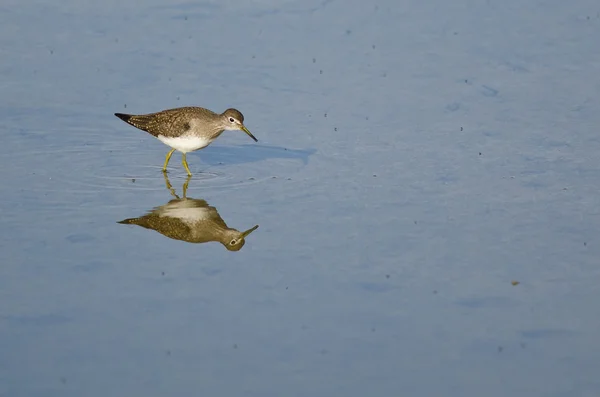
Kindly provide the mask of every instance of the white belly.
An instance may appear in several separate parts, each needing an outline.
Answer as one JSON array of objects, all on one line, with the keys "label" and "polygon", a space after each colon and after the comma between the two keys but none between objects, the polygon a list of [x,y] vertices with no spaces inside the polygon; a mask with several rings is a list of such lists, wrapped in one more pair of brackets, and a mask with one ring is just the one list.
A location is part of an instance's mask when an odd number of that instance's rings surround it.
[{"label": "white belly", "polygon": [[195,151],[203,148],[207,146],[211,143],[211,140],[194,136],[178,137],[167,137],[162,135],[158,135],[158,139],[165,144],[183,153]]}]

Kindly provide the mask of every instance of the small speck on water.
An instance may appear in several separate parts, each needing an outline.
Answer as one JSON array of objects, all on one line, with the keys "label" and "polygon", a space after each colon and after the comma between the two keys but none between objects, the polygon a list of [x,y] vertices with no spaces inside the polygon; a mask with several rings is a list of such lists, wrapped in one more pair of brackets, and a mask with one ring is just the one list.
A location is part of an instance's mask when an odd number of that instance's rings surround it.
[{"label": "small speck on water", "polygon": [[375,174],[373,174],[373,177],[377,177],[377,175]]},{"label": "small speck on water", "polygon": [[322,70],[318,71],[321,73],[319,74],[323,74],[323,71]]},{"label": "small speck on water", "polygon": [[375,332],[377,330],[375,328],[371,328],[371,332]]},{"label": "small speck on water", "polygon": [[463,127],[460,127],[460,131],[463,131]]},{"label": "small speck on water", "polygon": [[418,222],[416,221],[414,221],[415,226]]},{"label": "small speck on water", "polygon": [[237,343],[236,345],[235,343],[233,346],[234,349],[237,349],[238,347]]},{"label": "small speck on water", "polygon": [[165,276],[165,272],[163,272],[165,271],[161,272],[162,276]]},{"label": "small speck on water", "polygon": [[522,349],[525,349],[526,347],[526,343],[522,342],[521,341],[520,345]]},{"label": "small speck on water", "polygon": [[316,58],[312,58],[312,62],[315,63],[316,63]]},{"label": "small speck on water", "polygon": [[366,115],[365,120],[367,120],[368,122],[369,118],[368,115],[367,117]]},{"label": "small speck on water", "polygon": [[172,80],[170,76],[168,79],[169,82]]},{"label": "small speck on water", "polygon": [[326,114],[325,112],[324,117],[327,117],[327,113]]},{"label": "small speck on water", "polygon": [[252,55],[252,59],[255,59],[257,57],[254,55]]},{"label": "small speck on water", "polygon": [[325,355],[329,352],[325,349],[323,349],[320,351],[321,355]]},{"label": "small speck on water", "polygon": [[250,177],[250,178],[247,179],[249,180],[255,180],[255,178],[254,177]]},{"label": "small speck on water", "polygon": [[292,178],[287,178],[287,180],[292,180]]},{"label": "small speck on water", "polygon": [[115,38],[115,43],[118,43],[119,41],[119,39],[117,38]]},{"label": "small speck on water", "polygon": [[273,179],[274,179],[278,178],[275,176],[270,177]]},{"label": "small speck on water", "polygon": [[479,156],[483,155],[482,154],[482,152],[479,152]]},{"label": "small speck on water", "polygon": [[169,356],[171,355],[171,351],[169,350],[168,349],[166,353],[168,357]]},{"label": "small speck on water", "polygon": [[127,106],[128,105],[124,104],[124,108],[127,108]]},{"label": "small speck on water", "polygon": [[187,21],[188,20],[188,16],[185,16],[184,19],[185,20]]},{"label": "small speck on water", "polygon": [[434,289],[433,294],[437,294],[438,292],[439,291],[435,290]]},{"label": "small speck on water", "polygon": [[334,127],[334,131],[337,131],[338,130],[337,127]]},{"label": "small speck on water", "polygon": [[178,95],[176,99],[177,99],[178,102],[180,99],[180,97]]},{"label": "small speck on water", "polygon": [[65,377],[61,377],[60,380],[62,384],[66,384],[67,383],[67,379]]},{"label": "small speck on water", "polygon": [[54,52],[53,50],[50,50],[50,51],[51,56]]},{"label": "small speck on water", "polygon": [[372,49],[375,49],[376,47],[377,46],[373,44],[372,47]]},{"label": "small speck on water", "polygon": [[132,183],[135,183],[136,181],[135,177],[134,179],[133,177],[131,180]]},{"label": "small speck on water", "polygon": [[387,78],[387,73],[384,72],[382,76],[385,78],[386,76]]},{"label": "small speck on water", "polygon": [[584,246],[587,246],[587,242],[584,242]]},{"label": "small speck on water", "polygon": [[463,81],[466,83],[468,83],[468,80],[466,79]]},{"label": "small speck on water", "polygon": [[502,346],[498,346],[498,353],[501,353],[503,351],[503,347]]},{"label": "small speck on water", "polygon": [[389,273],[388,275],[387,273],[385,277],[387,278],[385,279],[387,279],[391,278],[390,277]]},{"label": "small speck on water", "polygon": [[516,286],[520,284],[520,283],[521,282],[515,280],[511,281],[511,284],[514,286]]}]

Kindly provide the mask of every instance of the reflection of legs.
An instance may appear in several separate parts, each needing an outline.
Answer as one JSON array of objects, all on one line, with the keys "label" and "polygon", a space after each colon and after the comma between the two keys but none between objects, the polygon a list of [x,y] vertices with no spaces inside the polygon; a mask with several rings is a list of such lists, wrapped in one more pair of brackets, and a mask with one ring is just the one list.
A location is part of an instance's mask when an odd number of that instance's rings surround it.
[{"label": "reflection of legs", "polygon": [[[169,191],[170,191],[171,195],[178,199],[180,198],[176,193],[171,184],[167,175],[166,171],[163,171],[163,174],[165,181],[166,186]],[[184,194],[185,196],[185,191]]]},{"label": "reflection of legs", "polygon": [[171,152],[170,150],[166,156],[166,159],[162,169],[165,173],[167,169],[167,166],[172,155],[175,150],[176,149],[172,149]]},{"label": "reflection of legs", "polygon": [[187,172],[188,176],[192,176],[192,174],[189,169],[186,159],[186,153],[183,153],[182,156],[182,163]]},{"label": "reflection of legs", "polygon": [[183,185],[183,198],[186,199],[187,197],[187,191],[189,182],[191,178],[191,174],[190,176],[189,174],[186,180]]}]

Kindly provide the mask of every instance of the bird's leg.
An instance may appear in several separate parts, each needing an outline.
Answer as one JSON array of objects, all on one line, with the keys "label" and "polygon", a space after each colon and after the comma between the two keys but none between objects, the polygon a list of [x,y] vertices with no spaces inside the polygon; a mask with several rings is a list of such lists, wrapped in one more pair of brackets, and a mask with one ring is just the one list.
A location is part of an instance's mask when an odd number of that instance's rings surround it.
[{"label": "bird's leg", "polygon": [[182,153],[182,164],[186,170],[188,175],[188,176],[192,176],[192,174],[189,169],[186,159],[186,153]]},{"label": "bird's leg", "polygon": [[167,166],[171,157],[175,150],[176,149],[173,149],[167,153],[165,163],[164,163],[162,171],[165,172],[167,171]]}]

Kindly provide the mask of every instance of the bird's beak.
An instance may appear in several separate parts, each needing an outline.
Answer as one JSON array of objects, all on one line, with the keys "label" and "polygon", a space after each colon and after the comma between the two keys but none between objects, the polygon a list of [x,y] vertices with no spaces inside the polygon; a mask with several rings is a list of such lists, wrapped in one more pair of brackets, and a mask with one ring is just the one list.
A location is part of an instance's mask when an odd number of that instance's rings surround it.
[{"label": "bird's beak", "polygon": [[259,227],[259,225],[257,225],[248,230],[242,233],[242,237],[244,238],[246,237]]},{"label": "bird's beak", "polygon": [[[241,125],[241,129],[248,135],[256,142],[258,142],[258,141],[248,129],[243,125]],[[253,228],[252,230],[254,230]]]}]

